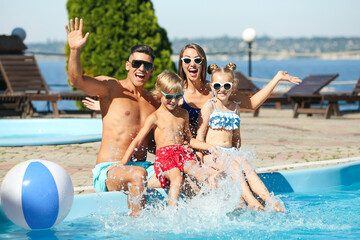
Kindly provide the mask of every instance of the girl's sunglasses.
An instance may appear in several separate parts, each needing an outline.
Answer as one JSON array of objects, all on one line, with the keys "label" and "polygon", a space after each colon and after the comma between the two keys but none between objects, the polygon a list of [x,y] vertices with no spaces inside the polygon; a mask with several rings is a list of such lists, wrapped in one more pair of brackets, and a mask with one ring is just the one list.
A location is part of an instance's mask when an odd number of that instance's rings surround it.
[{"label": "girl's sunglasses", "polygon": [[226,83],[222,84],[218,82],[213,82],[212,85],[213,88],[217,91],[221,89],[221,87],[224,87],[225,90],[230,90],[232,87],[233,83],[229,82],[224,82]]},{"label": "girl's sunglasses", "polygon": [[187,57],[184,57],[180,59],[184,62],[183,63],[187,65],[191,63],[191,61],[194,61],[195,64],[200,65],[202,62],[202,58],[198,57],[192,59],[192,58]]},{"label": "girl's sunglasses", "polygon": [[175,98],[175,100],[180,100],[183,96],[184,94],[183,93],[179,94],[165,94],[162,90],[161,92],[165,97],[166,100],[171,100]]},{"label": "girl's sunglasses", "polygon": [[144,64],[144,67],[147,71],[151,69],[152,67],[153,69],[153,63],[145,61],[139,60],[133,60],[132,63],[132,67],[135,68],[140,68],[142,64],[143,66]]}]

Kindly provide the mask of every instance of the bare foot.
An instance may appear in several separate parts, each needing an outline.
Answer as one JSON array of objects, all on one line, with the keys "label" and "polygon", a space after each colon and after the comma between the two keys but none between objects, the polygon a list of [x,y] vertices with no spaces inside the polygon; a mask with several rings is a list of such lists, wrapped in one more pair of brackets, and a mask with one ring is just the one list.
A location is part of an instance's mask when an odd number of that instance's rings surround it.
[{"label": "bare foot", "polygon": [[279,212],[285,213],[286,211],[286,209],[282,201],[277,199],[273,196],[271,197],[266,201],[266,205],[273,211],[278,213]]},{"label": "bare foot", "polygon": [[218,186],[217,181],[219,177],[223,176],[224,172],[225,171],[217,171],[219,172],[215,173],[207,178],[208,183],[209,185],[209,189],[212,190],[217,188]]},{"label": "bare foot", "polygon": [[259,211],[265,211],[264,207],[254,198],[253,200],[247,202],[249,209]]},{"label": "bare foot", "polygon": [[134,217],[139,217],[140,216],[140,212],[131,212],[129,215],[129,216]]},{"label": "bare foot", "polygon": [[283,204],[280,203],[276,201],[276,202],[272,204],[271,209],[275,212],[280,212],[285,213],[286,211],[285,206],[284,208]]},{"label": "bare foot", "polygon": [[209,186],[209,188],[211,191],[217,188],[218,184],[217,186],[217,181],[216,181],[218,174],[217,172],[216,174],[214,174],[207,178],[209,179],[207,179]]}]

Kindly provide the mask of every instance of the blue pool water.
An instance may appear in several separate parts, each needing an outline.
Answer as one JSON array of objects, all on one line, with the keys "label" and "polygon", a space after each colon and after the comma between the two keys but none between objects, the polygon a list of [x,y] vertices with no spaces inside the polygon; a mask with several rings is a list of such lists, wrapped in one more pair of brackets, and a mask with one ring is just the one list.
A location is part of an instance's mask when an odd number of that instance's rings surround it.
[{"label": "blue pool water", "polygon": [[[268,189],[284,189],[276,195],[284,202],[288,213],[258,212],[247,210],[233,211],[232,204],[232,197],[220,192],[198,197],[188,202],[181,202],[177,211],[166,207],[161,197],[156,196],[149,200],[149,206],[139,218],[132,218],[126,215],[126,195],[119,193],[86,194],[76,196],[71,212],[64,222],[49,230],[39,231],[31,231],[22,229],[6,221],[0,221],[0,239],[139,239],[182,239],[186,238],[197,239],[315,239],[357,239],[360,235],[360,161],[353,163],[316,169],[263,174],[262,179],[276,177],[267,183]],[[304,184],[299,178],[310,179],[314,182],[322,181],[324,176],[332,178],[319,189],[319,185],[313,187],[310,181],[306,189],[302,188]],[[282,184],[286,182],[290,187],[282,188],[274,185]],[[284,179],[279,183],[279,177]],[[292,191],[296,189],[300,191]]]},{"label": "blue pool water", "polygon": [[[8,223],[0,224],[0,239],[26,239],[43,235],[51,239],[91,239],[110,238],[133,239],[180,239],[185,238],[208,239],[212,238],[229,239],[262,239],[325,238],[332,238],[353,239],[358,237],[360,233],[360,185],[355,185],[344,189],[334,189],[321,193],[293,193],[280,195],[288,210],[285,214],[255,212],[249,211],[230,213],[216,211],[211,213],[211,207],[207,208],[208,211],[193,210],[193,212],[188,211],[168,212],[164,210],[148,210],[139,218],[133,219],[126,215],[115,211],[111,214],[104,216],[99,214],[78,218],[71,221],[65,221],[50,230],[40,231],[29,231]],[[101,201],[101,196],[96,200]]]},{"label": "blue pool water", "polygon": [[74,143],[80,143],[97,141],[101,141],[102,131],[102,123],[101,119],[0,119],[0,146],[16,146],[39,145],[69,144]]}]

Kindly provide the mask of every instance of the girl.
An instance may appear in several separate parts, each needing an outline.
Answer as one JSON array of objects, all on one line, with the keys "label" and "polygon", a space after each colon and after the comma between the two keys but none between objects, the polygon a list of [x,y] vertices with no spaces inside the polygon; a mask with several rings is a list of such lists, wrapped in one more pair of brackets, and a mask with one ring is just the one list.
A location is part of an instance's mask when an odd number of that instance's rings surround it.
[{"label": "girl", "polygon": [[[230,63],[225,68],[221,68],[214,64],[209,65],[209,73],[212,74],[210,84],[215,97],[206,103],[200,112],[199,125],[197,135],[198,140],[215,146],[224,153],[215,162],[212,158],[210,154],[202,156],[203,160],[204,166],[209,166],[218,170],[222,170],[231,175],[234,182],[240,178],[240,182],[242,193],[242,197],[245,202],[250,208],[258,210],[264,210],[262,202],[266,204],[272,199],[270,194],[266,187],[247,161],[241,152],[240,148],[241,144],[240,135],[240,124],[239,107],[240,103],[229,99],[235,86],[234,71],[237,65]],[[283,212],[286,210],[278,202],[272,205],[273,211],[279,211]],[[260,198],[255,198],[253,192],[258,196]]]}]

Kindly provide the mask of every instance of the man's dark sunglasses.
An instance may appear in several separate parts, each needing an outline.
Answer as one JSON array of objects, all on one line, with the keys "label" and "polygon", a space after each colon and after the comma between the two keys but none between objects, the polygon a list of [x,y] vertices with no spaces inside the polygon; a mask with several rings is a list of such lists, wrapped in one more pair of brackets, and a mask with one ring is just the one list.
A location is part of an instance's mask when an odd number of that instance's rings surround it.
[{"label": "man's dark sunglasses", "polygon": [[153,63],[140,60],[133,60],[132,63],[132,67],[135,68],[140,68],[142,64],[143,66],[144,64],[144,67],[147,71],[151,69],[152,67],[153,69]]}]

